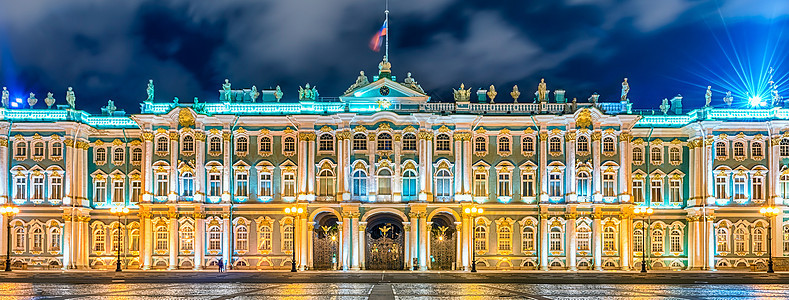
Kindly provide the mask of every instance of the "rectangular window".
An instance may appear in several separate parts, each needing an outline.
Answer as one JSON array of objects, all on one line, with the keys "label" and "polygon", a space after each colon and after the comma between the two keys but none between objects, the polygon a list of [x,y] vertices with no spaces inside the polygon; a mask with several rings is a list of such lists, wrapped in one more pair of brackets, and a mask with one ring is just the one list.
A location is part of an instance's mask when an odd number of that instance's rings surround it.
[{"label": "rectangular window", "polygon": [[286,225],[284,230],[283,237],[283,251],[285,252],[289,252],[293,251],[294,238],[293,227],[292,225]]},{"label": "rectangular window", "polygon": [[155,250],[160,251],[167,251],[168,249],[168,237],[169,235],[166,229],[158,229],[156,233],[156,246]]},{"label": "rectangular window", "polygon": [[522,195],[525,197],[534,197],[535,195],[535,189],[534,185],[535,183],[534,178],[534,174],[532,173],[524,173],[522,176]]},{"label": "rectangular window", "polygon": [[682,252],[682,246],[681,235],[678,233],[673,233],[670,237],[670,252],[672,252],[677,253]]},{"label": "rectangular window", "polygon": [[249,184],[248,179],[248,174],[246,173],[239,173],[237,174],[236,175],[236,191],[235,196],[238,197],[248,197],[248,188]]},{"label": "rectangular window", "polygon": [[130,202],[135,203],[139,202],[140,201],[141,191],[141,181],[137,180],[133,181],[131,181],[131,197]]},{"label": "rectangular window", "polygon": [[589,241],[590,237],[590,232],[586,231],[580,231],[576,233],[577,237],[577,250],[580,251],[590,251],[590,245]]},{"label": "rectangular window", "polygon": [[261,173],[260,176],[260,183],[259,190],[260,188],[259,196],[269,197],[272,196],[272,177],[270,173]]},{"label": "rectangular window", "polygon": [[615,175],[613,174],[603,174],[603,180],[602,184],[603,192],[603,197],[614,197],[616,196],[615,187]]},{"label": "rectangular window", "polygon": [[636,203],[644,203],[645,199],[644,198],[643,180],[635,180],[632,182],[633,194],[633,201]]},{"label": "rectangular window", "polygon": [[113,180],[113,189],[112,198],[111,200],[113,204],[118,204],[122,205],[125,201],[124,192],[125,192],[124,181],[122,180]]},{"label": "rectangular window", "polygon": [[221,196],[222,191],[221,184],[221,176],[220,174],[212,173],[213,174],[209,174],[209,191],[208,196],[214,197],[218,197]]},{"label": "rectangular window", "polygon": [[643,231],[639,230],[634,231],[633,247],[633,251],[636,252],[643,252],[644,240]]},{"label": "rectangular window", "polygon": [[534,245],[534,232],[531,228],[527,228],[526,230],[525,228],[522,238],[522,250],[525,251],[533,251],[535,250]]},{"label": "rectangular window", "polygon": [[663,181],[661,180],[652,180],[650,190],[651,190],[650,199],[650,203],[661,203],[664,201],[663,194],[662,185]]},{"label": "rectangular window", "polygon": [[673,179],[669,181],[670,185],[670,203],[673,204],[681,204],[682,202],[681,189],[681,181],[679,180]]},{"label": "rectangular window", "polygon": [[283,196],[287,197],[291,197],[295,196],[296,184],[295,174],[291,173],[286,173],[284,174],[283,175]]},{"label": "rectangular window", "polygon": [[561,182],[561,174],[553,173],[552,172],[549,176],[549,196],[552,197],[561,197],[562,195]]},{"label": "rectangular window", "polygon": [[746,199],[747,195],[746,194],[746,178],[743,176],[735,176],[734,179],[734,196],[735,200],[742,200]]},{"label": "rectangular window", "polygon": [[717,199],[727,199],[727,178],[722,176],[716,176],[715,180],[716,190],[716,195]]},{"label": "rectangular window", "polygon": [[755,200],[764,200],[763,189],[763,177],[753,177],[752,180],[752,199]]},{"label": "rectangular window", "polygon": [[43,200],[44,198],[44,177],[42,176],[32,177],[33,186],[33,190],[32,199],[37,200]]},{"label": "rectangular window", "polygon": [[165,173],[161,173],[156,175],[156,185],[157,189],[156,192],[156,196],[160,197],[164,197],[168,196],[169,192],[169,188],[168,175]]},{"label": "rectangular window", "polygon": [[477,172],[476,174],[475,172],[474,187],[474,193],[475,197],[486,197],[487,195],[486,187],[487,185],[487,181],[486,174],[481,172]]},{"label": "rectangular window", "polygon": [[93,184],[95,185],[94,192],[94,202],[99,203],[106,203],[106,189],[107,189],[106,185],[106,181],[100,180],[102,181],[97,181]]},{"label": "rectangular window", "polygon": [[190,197],[194,195],[194,178],[192,174],[191,173],[187,173],[181,177],[181,196]]},{"label": "rectangular window", "polygon": [[498,174],[498,192],[499,196],[504,196],[506,197],[511,196],[510,185],[510,174],[508,173],[502,173]]},{"label": "rectangular window", "polygon": [[63,196],[63,192],[62,177],[50,177],[50,190],[49,199],[54,200],[61,200]]},{"label": "rectangular window", "polygon": [[553,229],[550,233],[549,238],[549,250],[552,251],[562,251],[562,233],[557,230],[555,232]]}]

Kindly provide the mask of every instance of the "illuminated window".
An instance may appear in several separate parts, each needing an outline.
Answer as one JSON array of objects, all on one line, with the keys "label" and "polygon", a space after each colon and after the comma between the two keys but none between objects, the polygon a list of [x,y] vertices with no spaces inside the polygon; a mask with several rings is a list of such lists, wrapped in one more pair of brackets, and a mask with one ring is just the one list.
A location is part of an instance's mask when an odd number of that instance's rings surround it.
[{"label": "illuminated window", "polygon": [[549,238],[549,251],[562,251],[563,249],[563,242],[561,229],[557,227],[554,227],[550,229]]},{"label": "illuminated window", "polygon": [[180,228],[180,236],[179,240],[180,244],[180,250],[190,252],[188,251],[193,251],[194,247],[194,235],[195,233],[193,227],[190,225],[185,225]]},{"label": "illuminated window", "polygon": [[635,229],[633,235],[634,239],[633,250],[635,252],[643,252],[644,238],[643,230],[639,229]]},{"label": "illuminated window", "polygon": [[272,196],[272,174],[270,173],[260,173],[259,195],[260,196]]},{"label": "illuminated window", "polygon": [[272,251],[272,227],[268,225],[263,225],[259,227],[259,231],[258,235],[259,237],[258,241],[259,245],[258,248],[262,251]]},{"label": "illuminated window", "polygon": [[525,170],[522,174],[522,195],[525,197],[535,197],[535,176],[534,172],[530,172],[526,173]]},{"label": "illuminated window", "polygon": [[120,164],[124,162],[125,158],[125,152],[123,148],[115,148],[113,151],[113,162],[116,164]]},{"label": "illuminated window", "polygon": [[498,229],[498,251],[512,251],[512,231],[511,227],[506,224],[502,224]]},{"label": "illuminated window", "polygon": [[392,176],[391,172],[387,169],[382,169],[377,173],[378,181],[378,195],[391,195],[392,193],[391,184],[392,186]]},{"label": "illuminated window", "polygon": [[681,161],[681,152],[679,148],[673,147],[669,149],[669,155],[670,163],[675,164],[675,165],[680,163]]},{"label": "illuminated window", "polygon": [[221,250],[221,240],[222,234],[221,229],[217,226],[212,226],[208,231],[208,245],[207,249],[208,251],[217,252]]},{"label": "illuminated window", "polygon": [[752,200],[757,201],[762,201],[765,199],[764,196],[764,177],[759,176],[755,176],[753,177],[752,178],[752,192],[751,196]]},{"label": "illuminated window", "polygon": [[324,197],[334,196],[335,193],[334,174],[331,170],[327,169],[319,171],[318,178],[318,187],[317,196]]},{"label": "illuminated window", "polygon": [[221,182],[221,174],[217,173],[210,173],[208,176],[208,196],[213,197],[217,197],[221,196],[222,191]]},{"label": "illuminated window", "polygon": [[766,232],[765,228],[758,227],[753,230],[753,252],[757,252],[758,253],[767,251],[765,249]]},{"label": "illuminated window", "polygon": [[295,196],[296,186],[296,178],[295,173],[289,172],[285,173],[283,173],[283,182],[282,193],[284,197],[293,197]]},{"label": "illuminated window", "polygon": [[721,227],[716,230],[716,241],[717,239],[716,248],[717,252],[721,253],[724,252],[728,252],[729,250],[729,233],[728,228]]},{"label": "illuminated window", "polygon": [[682,204],[682,200],[681,189],[682,187],[681,180],[675,179],[671,179],[669,182],[669,197],[670,204]]},{"label": "illuminated window", "polygon": [[132,151],[132,162],[135,163],[141,163],[142,159],[142,149],[140,148],[134,148]]},{"label": "illuminated window", "polygon": [[25,229],[22,227],[16,227],[15,226],[14,231],[13,250],[19,252],[24,251],[26,246]]},{"label": "illuminated window", "polygon": [[286,224],[283,229],[282,250],[282,251],[286,253],[290,253],[293,251],[294,247],[294,229],[292,224]]},{"label": "illuminated window", "polygon": [[236,241],[235,250],[240,251],[248,251],[249,242],[248,235],[248,230],[246,226],[241,225],[237,227],[235,235],[236,239]]},{"label": "illuminated window", "polygon": [[511,177],[510,173],[499,173],[498,176],[498,195],[501,196],[507,197],[511,196]]},{"label": "illuminated window", "polygon": [[61,250],[61,246],[62,234],[60,227],[54,227],[54,226],[50,228],[49,233],[49,250],[47,251],[59,251]]},{"label": "illuminated window", "polygon": [[483,224],[479,224],[475,227],[474,234],[474,250],[478,252],[478,253],[483,252],[487,252],[487,227]]},{"label": "illuminated window", "polygon": [[352,196],[356,197],[360,197],[367,196],[367,174],[362,170],[357,170],[353,172],[352,181]]},{"label": "illuminated window", "polygon": [[682,242],[682,232],[678,229],[673,229],[670,234],[670,252],[676,253],[680,253],[683,251]]},{"label": "illuminated window", "polygon": [[603,251],[617,251],[616,246],[616,237],[615,230],[613,227],[609,226],[604,229],[602,238],[603,240]]},{"label": "illuminated window", "polygon": [[98,226],[93,232],[93,239],[94,243],[93,244],[93,248],[94,252],[104,252],[105,250],[105,244],[106,238],[105,231],[102,226]]},{"label": "illuminated window", "polygon": [[167,251],[168,251],[169,243],[169,234],[168,230],[166,226],[158,226],[155,231],[155,248],[154,250],[162,252]]},{"label": "illuminated window", "polygon": [[32,238],[31,236],[31,240],[30,251],[34,251],[37,252],[43,251],[44,243],[44,235],[42,229],[39,227],[35,227],[31,232]]},{"label": "illuminated window", "polygon": [[535,251],[535,232],[533,227],[524,227],[522,233],[522,239],[521,237],[522,245],[522,251],[524,252],[531,251]]},{"label": "illuminated window", "polygon": [[602,181],[603,197],[616,197],[615,186],[615,174],[607,173],[602,175]]},{"label": "illuminated window", "polygon": [[577,229],[576,236],[577,251],[591,251],[591,234],[590,229],[586,226],[581,226]]},{"label": "illuminated window", "polygon": [[249,195],[249,177],[247,172],[243,172],[237,172],[236,175],[236,185],[235,196],[238,197],[248,197]]},{"label": "illuminated window", "polygon": [[139,251],[140,234],[138,229],[134,229],[130,231],[130,243],[129,250],[132,251]]},{"label": "illuminated window", "polygon": [[379,134],[377,138],[377,150],[390,151],[392,150],[392,136],[388,133],[384,132],[384,133]]},{"label": "illuminated window", "polygon": [[664,248],[664,233],[662,229],[656,229],[652,231],[651,235],[652,239],[651,246],[651,252],[656,253],[662,253]]},{"label": "illuminated window", "polygon": [[779,148],[780,156],[784,157],[789,156],[789,138],[784,138],[780,141],[779,146]]},{"label": "illuminated window", "polygon": [[[435,179],[436,180],[435,195],[434,195],[438,200],[443,201],[448,201],[451,199],[453,187],[452,185],[453,181],[452,174],[446,169],[442,169],[437,172]],[[416,186],[414,186],[414,190],[416,191]]]},{"label": "illuminated window", "polygon": [[487,197],[487,176],[486,172],[482,171],[475,171],[474,176],[474,196],[477,197]]},{"label": "illuminated window", "polygon": [[741,253],[743,253],[747,251],[747,245],[746,247],[747,239],[747,233],[745,229],[743,228],[737,228],[734,232],[733,236],[735,253],[736,252]]},{"label": "illuminated window", "polygon": [[645,201],[644,196],[644,186],[643,188],[644,181],[642,180],[633,180],[632,184],[633,194],[633,201],[638,204],[641,203],[642,205]]}]

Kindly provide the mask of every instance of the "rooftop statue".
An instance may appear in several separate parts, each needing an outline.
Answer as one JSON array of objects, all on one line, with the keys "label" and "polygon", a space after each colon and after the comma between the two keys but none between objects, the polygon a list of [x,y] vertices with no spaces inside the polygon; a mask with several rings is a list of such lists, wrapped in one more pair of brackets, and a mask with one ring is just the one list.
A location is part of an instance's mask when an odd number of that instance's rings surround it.
[{"label": "rooftop statue", "polygon": [[494,100],[497,95],[497,93],[495,89],[494,85],[490,85],[489,90],[486,94],[490,99],[491,100],[490,103],[495,103]]},{"label": "rooftop statue", "polygon": [[35,98],[35,94],[31,92],[27,100],[28,103],[30,108],[31,108],[39,101],[37,100],[39,99]]},{"label": "rooftop statue", "polygon": [[8,107],[8,106],[10,99],[9,92],[7,89],[7,87],[3,87],[2,94],[2,103],[3,107]]},{"label": "rooftop statue", "polygon": [[705,95],[705,107],[710,107],[712,96],[711,86],[708,86]]},{"label": "rooftop statue", "polygon": [[629,100],[628,99],[627,97],[630,90],[629,84],[627,80],[629,79],[625,78],[624,79],[623,83],[622,81],[621,99],[620,97],[621,102],[625,102]]},{"label": "rooftop statue", "polygon": [[278,102],[279,102],[283,95],[283,93],[279,85],[277,85],[276,88],[274,95],[277,101]]},{"label": "rooftop statue", "polygon": [[193,109],[198,113],[204,113],[205,111],[205,103],[200,103],[198,99],[198,97],[194,97],[194,103],[192,106]]},{"label": "rooftop statue", "polygon": [[454,97],[455,101],[458,102],[468,102],[470,99],[470,92],[471,88],[467,89],[465,89],[465,87],[463,83],[462,83],[459,90],[457,90],[453,89]]},{"label": "rooftop statue", "polygon": [[55,102],[56,101],[54,97],[52,92],[48,92],[47,95],[47,96],[44,101],[47,106],[48,109],[50,109]]},{"label": "rooftop statue", "polygon": [[223,85],[222,84],[223,94],[223,98],[222,100],[226,101],[230,101],[231,99],[231,84],[229,81],[229,79],[225,79],[225,81]]},{"label": "rooftop statue", "polygon": [[152,79],[149,79],[149,81],[147,87],[147,101],[152,102],[154,99],[154,84]]},{"label": "rooftop statue", "polygon": [[107,106],[105,108],[108,115],[113,115],[114,113],[117,109],[115,105],[113,100],[108,100]]},{"label": "rooftop statue", "polygon": [[174,97],[173,102],[174,104],[178,104],[179,103],[179,99],[178,97]]},{"label": "rooftop statue", "polygon": [[363,87],[369,84],[369,81],[367,77],[364,73],[364,71],[360,71],[360,75],[357,77],[356,82],[349,87],[345,92],[345,94],[348,94],[359,88]]},{"label": "rooftop statue", "polygon": [[662,103],[659,108],[663,113],[665,116],[670,108],[669,100],[666,98],[665,97],[662,101]]},{"label": "rooftop statue", "polygon": [[302,100],[310,100],[314,101],[318,99],[319,94],[316,87],[311,88],[309,83],[307,83],[303,89],[300,85],[299,92],[299,99]]},{"label": "rooftop statue", "polygon": [[252,102],[255,102],[258,97],[259,97],[260,93],[258,91],[256,86],[254,84],[251,89],[250,95],[252,99]]},{"label": "rooftop statue", "polygon": [[68,87],[66,95],[66,100],[71,109],[74,109],[75,107],[75,95],[72,87]]},{"label": "rooftop statue", "polygon": [[516,85],[514,85],[512,90],[510,94],[513,99],[514,99],[514,103],[518,103],[518,98],[519,98],[521,94],[518,89],[518,86]]},{"label": "rooftop statue", "polygon": [[733,99],[731,91],[727,91],[726,95],[723,98],[724,103],[728,105],[730,107],[733,101]]},{"label": "rooftop statue", "polygon": [[402,84],[407,87],[413,90],[423,94],[425,93],[423,89],[417,82],[414,78],[412,78],[411,72],[407,72],[407,76]]},{"label": "rooftop statue", "polygon": [[587,99],[589,103],[597,104],[596,103],[598,102],[599,98],[599,94],[595,92]]},{"label": "rooftop statue", "polygon": [[540,83],[538,84],[538,88],[536,93],[534,94],[536,95],[539,102],[543,102],[547,101],[547,95],[548,91],[547,89],[547,85],[544,80],[544,78],[542,78]]}]

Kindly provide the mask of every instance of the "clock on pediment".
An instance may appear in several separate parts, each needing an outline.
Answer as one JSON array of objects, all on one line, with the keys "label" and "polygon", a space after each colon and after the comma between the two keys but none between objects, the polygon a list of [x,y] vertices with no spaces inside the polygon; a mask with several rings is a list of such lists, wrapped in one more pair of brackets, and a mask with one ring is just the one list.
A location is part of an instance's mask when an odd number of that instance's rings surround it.
[{"label": "clock on pediment", "polygon": [[381,86],[379,89],[379,93],[383,96],[385,96],[389,95],[390,91],[390,89],[386,86]]}]

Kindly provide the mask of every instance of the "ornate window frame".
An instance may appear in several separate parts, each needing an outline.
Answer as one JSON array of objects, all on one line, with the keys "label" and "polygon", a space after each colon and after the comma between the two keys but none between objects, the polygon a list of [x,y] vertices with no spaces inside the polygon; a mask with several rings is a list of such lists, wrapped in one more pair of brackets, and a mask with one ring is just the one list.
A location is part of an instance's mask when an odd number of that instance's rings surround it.
[{"label": "ornate window frame", "polygon": [[514,225],[515,221],[508,217],[503,217],[495,220],[496,226],[496,239],[497,253],[500,255],[511,255],[513,251],[514,246],[513,246]]},{"label": "ornate window frame", "polygon": [[[300,193],[298,183],[297,165],[289,160],[287,160],[280,164],[279,168],[280,172],[280,186],[279,193],[284,201],[288,202],[292,202],[296,200]],[[292,176],[293,186],[293,195],[286,195],[286,175]]]},{"label": "ornate window frame", "polygon": [[490,231],[490,227],[491,221],[484,217],[477,217],[472,224],[473,224],[472,235],[473,240],[472,247],[472,251],[477,251],[477,255],[483,255],[489,252],[490,248],[489,245]]},{"label": "ornate window frame", "polygon": [[[537,241],[537,237],[538,221],[533,217],[525,217],[517,222],[520,226],[520,231],[521,243],[520,247],[521,251],[524,255],[530,256],[534,256],[538,252]],[[528,241],[526,235],[526,229],[530,229],[531,237],[531,241]],[[525,242],[530,242],[531,248],[527,250]]]},{"label": "ornate window frame", "polygon": [[[472,198],[478,202],[487,200],[490,194],[489,182],[490,170],[490,165],[483,161],[480,161],[472,166],[473,173],[472,174]],[[484,186],[485,190],[483,196],[478,190],[477,185],[478,181],[484,181]],[[484,177],[484,180],[478,178]]]},{"label": "ornate window frame", "polygon": [[246,157],[250,152],[251,137],[247,131],[242,127],[240,127],[233,132],[233,146],[232,148],[236,157]]},{"label": "ornate window frame", "polygon": [[[452,153],[453,149],[452,137],[452,133],[448,131],[443,131],[439,130],[440,132],[434,135],[434,150],[436,154],[445,154],[449,155]],[[441,137],[446,137],[446,142],[448,145],[447,149],[439,148],[439,139],[441,139],[442,144],[445,140]],[[441,129],[445,128],[447,127],[443,125]]]},{"label": "ornate window frame", "polygon": [[[61,254],[62,248],[63,235],[62,224],[57,220],[53,219],[46,222],[46,250],[49,254],[54,255]],[[57,241],[56,243],[52,241]]]},{"label": "ornate window frame", "polygon": [[[63,170],[60,166],[56,165],[52,165],[47,168],[45,172],[46,176],[46,183],[47,201],[53,204],[60,204],[65,196],[65,174]],[[60,181],[57,185],[61,186],[59,192],[60,197],[58,198],[53,197],[55,184],[53,183],[56,178]]]},{"label": "ornate window frame", "polygon": [[547,140],[547,144],[548,152],[550,156],[557,157],[562,155],[564,151],[564,138],[561,130],[557,129],[552,129],[548,135]]},{"label": "ornate window frame", "polygon": [[591,138],[587,131],[582,131],[578,130],[576,138],[576,147],[575,151],[578,156],[589,156],[591,153],[591,144],[590,140]]},{"label": "ornate window frame", "polygon": [[[167,201],[170,193],[174,192],[170,190],[169,185],[170,176],[169,171],[171,167],[167,161],[161,160],[154,163],[152,167],[153,171],[153,185],[152,189],[153,194],[153,198],[159,201]],[[166,179],[166,183],[167,189],[165,195],[160,195],[159,186],[159,175],[164,175]]]},{"label": "ornate window frame", "polygon": [[[184,156],[191,156],[195,155],[198,145],[197,140],[191,129],[187,128],[182,131],[180,135],[180,154]],[[191,149],[188,149],[186,145],[191,144]],[[187,141],[187,138],[191,140],[192,141]]]},{"label": "ornate window frame", "polygon": [[[40,204],[44,202],[46,197],[46,193],[47,185],[45,177],[45,172],[39,165],[35,165],[28,171],[29,195],[28,197],[29,201],[35,204]],[[36,193],[37,185],[40,190],[40,197],[36,197]]]},{"label": "ornate window frame", "polygon": [[[442,159],[434,165],[435,172],[433,177],[434,183],[434,189],[436,189],[434,195],[434,200],[442,202],[451,202],[453,197],[456,195],[454,174],[453,170],[454,164],[450,162],[446,159]],[[449,195],[444,195],[438,192],[438,180],[448,180],[449,184]],[[412,162],[414,169],[418,174],[418,169],[417,164]],[[450,174],[447,176],[439,175],[439,173],[446,173]]]},{"label": "ornate window frame", "polygon": [[[291,254],[294,250],[296,246],[296,236],[295,223],[293,217],[287,216],[280,219],[280,251],[285,254]],[[291,244],[290,250],[286,247],[288,240],[286,237],[286,231],[290,225],[291,232],[291,237],[289,240]]]},{"label": "ornate window frame", "polygon": [[[675,169],[667,175],[668,182],[668,204],[672,206],[679,207],[683,207],[684,200],[684,178],[685,174],[678,169]],[[676,186],[673,185],[678,181],[679,195],[679,201],[672,201],[674,191],[673,190]]]},{"label": "ornate window frame", "polygon": [[[217,216],[212,216],[205,220],[205,245],[207,253],[211,255],[219,255],[222,251],[222,244],[223,224],[222,219]],[[219,247],[215,248],[211,247],[212,243],[211,233],[219,233]],[[218,231],[213,231],[215,229]]]},{"label": "ornate window frame", "polygon": [[[764,155],[765,151],[764,144],[765,146],[764,138],[761,134],[757,134],[752,138],[748,147],[748,151],[750,156],[752,160],[760,161],[764,159]],[[759,153],[755,153],[754,149],[758,149]]]},{"label": "ornate window frame", "polygon": [[[242,160],[240,160],[233,165],[232,173],[233,179],[232,183],[234,184],[233,190],[234,194],[232,195],[233,199],[243,202],[247,201],[252,193],[251,187],[252,187],[251,173],[250,172],[251,166],[246,163]],[[245,181],[246,187],[245,195],[240,194],[239,184]],[[240,179],[239,176],[245,176],[245,180]]]},{"label": "ornate window frame", "polygon": [[[209,133],[206,138],[208,151],[206,152],[210,156],[217,157],[222,155],[224,144],[223,146],[222,135],[216,129],[212,129],[212,132],[216,130],[217,133]],[[218,145],[218,149],[214,146]]]},{"label": "ornate window frame", "polygon": [[[576,250],[578,256],[590,256],[592,253],[592,247],[593,241],[592,234],[592,230],[590,225],[591,221],[589,218],[583,217],[576,220],[576,231],[575,229],[576,236],[574,237],[576,240]],[[581,248],[582,244],[584,248]],[[584,241],[583,245],[581,242]]]},{"label": "ornate window frame", "polygon": [[[620,220],[615,218],[609,218],[611,217],[601,220],[601,241],[602,251],[604,256],[613,256],[617,255],[620,248],[619,239],[620,234],[619,229]],[[613,234],[613,238],[608,238],[606,237],[607,233]],[[613,247],[609,249],[608,245]],[[613,231],[606,231],[610,229]],[[611,242],[609,245],[607,242]]]},{"label": "ornate window frame", "polygon": [[[565,172],[566,166],[562,162],[558,161],[554,161],[549,163],[547,169],[547,180],[548,184],[547,188],[550,201],[555,203],[561,201],[565,194],[566,190],[564,185],[565,179]],[[558,182],[558,193],[552,193],[551,186],[554,181]]]},{"label": "ornate window frame", "polygon": [[[111,155],[111,161],[114,166],[120,166],[124,165],[126,157],[126,150],[121,141],[117,139],[115,140],[121,143],[119,144],[121,145],[115,145],[115,141],[112,147],[110,147],[111,151],[109,151],[108,155]],[[117,151],[120,150],[120,157],[118,157]]]},{"label": "ornate window frame", "polygon": [[[558,256],[563,254],[566,248],[566,232],[565,228],[566,220],[561,217],[553,217],[548,220],[548,244],[549,254],[553,256]],[[558,243],[558,248],[552,247],[554,241]],[[558,238],[553,237],[555,232],[559,234]],[[554,229],[558,229],[558,231],[554,231]]]},{"label": "ornate window frame", "polygon": [[[618,164],[612,161],[607,161],[602,164],[601,169],[601,186],[602,188],[601,193],[605,202],[610,203],[616,202],[618,194],[618,174],[620,167]],[[610,195],[606,196],[605,192],[606,186],[606,182],[611,182],[611,188]]]},{"label": "ornate window frame", "polygon": [[260,253],[266,255],[270,254],[273,250],[274,232],[274,225],[275,220],[267,216],[261,216],[256,219],[255,222],[257,226],[257,248]]},{"label": "ornate window frame", "polygon": [[250,221],[243,217],[237,217],[233,222],[233,235],[234,241],[232,241],[234,246],[233,249],[235,253],[234,254],[242,255],[247,254],[250,250],[250,235],[251,231],[250,228],[252,224]]},{"label": "ornate window frame", "polygon": [[[179,225],[178,232],[178,253],[182,255],[190,255],[194,253],[195,249],[202,249],[202,245],[195,245],[197,231],[195,226],[196,222],[191,218],[187,217],[183,217],[178,220]],[[190,246],[192,247],[185,247]]]},{"label": "ornate window frame", "polygon": [[351,149],[353,153],[358,153],[363,154],[369,151],[368,146],[368,135],[365,129],[362,131],[357,131],[353,133],[351,143]]},{"label": "ornate window frame", "polygon": [[[536,202],[537,198],[541,192],[536,189],[537,187],[536,183],[538,179],[538,169],[537,165],[530,161],[527,161],[519,166],[520,174],[520,178],[521,189],[520,189],[522,201],[530,203]],[[528,197],[525,193],[526,189],[523,187],[528,184],[531,185],[531,189],[534,195]],[[526,175],[531,175],[531,178],[525,178]]]},{"label": "ornate window frame", "polygon": [[[669,225],[667,229],[668,235],[668,253],[673,256],[679,256],[683,255],[685,249],[684,242],[684,238],[685,234],[684,230],[686,225],[682,222],[678,221],[674,221]],[[674,237],[676,237],[674,233],[678,231],[679,233],[679,242],[675,243]],[[679,250],[674,248],[675,244],[679,246]]]},{"label": "ornate window frame", "polygon": [[[666,251],[666,224],[661,221],[652,222],[649,226],[649,236],[650,240],[648,244],[649,249],[650,253],[654,256],[663,256]],[[656,249],[655,245],[659,245],[660,245],[659,249]],[[656,234],[657,231],[661,234]],[[656,252],[655,250],[660,250]]]},{"label": "ornate window frame", "polygon": [[[588,163],[579,162],[576,168],[576,172],[575,176],[576,180],[576,185],[575,189],[576,193],[576,198],[577,202],[592,202],[593,198],[591,193],[593,184],[592,175],[592,166]],[[581,194],[581,178],[583,178],[586,183],[585,186],[585,193]]]},{"label": "ornate window frame", "polygon": [[[474,155],[480,157],[487,156],[489,148],[489,138],[484,128],[481,127],[475,131],[473,135],[473,147]],[[477,146],[481,146],[477,142],[482,142],[481,148]]]},{"label": "ornate window frame", "polygon": [[164,157],[168,155],[170,150],[170,136],[168,133],[168,131],[162,128],[158,128],[156,132],[154,138],[155,143],[154,148],[155,152],[157,156]]},{"label": "ornate window frame", "polygon": [[[130,161],[133,166],[141,166],[142,162],[144,159],[144,151],[141,146],[141,142],[138,140],[134,140],[129,144],[131,144],[130,149]],[[139,152],[139,160],[136,160],[135,157]]]},{"label": "ornate window frame", "polygon": [[320,155],[334,155],[336,148],[336,138],[334,133],[329,127],[328,131],[325,125],[317,136],[317,153]]},{"label": "ornate window frame", "polygon": [[37,132],[32,138],[33,140],[30,145],[31,159],[37,162],[42,161],[46,156],[46,143]]},{"label": "ornate window frame", "polygon": [[[601,151],[602,155],[610,157],[616,155],[617,151],[617,137],[613,128],[608,128],[602,132],[602,136],[600,140],[601,146]],[[607,149],[607,145],[610,145],[610,149]]]},{"label": "ornate window frame", "polygon": [[[109,187],[110,179],[108,175],[100,170],[98,170],[91,174],[92,180],[92,195],[91,200],[95,205],[100,206],[109,205],[110,201],[109,192]],[[104,199],[98,199],[97,197],[99,194],[99,189],[103,187],[98,184],[103,183],[104,195]]]},{"label": "ornate window frame", "polygon": [[[767,243],[768,235],[767,228],[768,226],[766,221],[762,220],[755,220],[752,224],[750,235],[751,239],[750,240],[751,251],[754,255],[759,256],[764,256],[767,252]],[[761,240],[761,251],[758,251],[757,247],[757,236],[760,236]]]},{"label": "ornate window frame", "polygon": [[109,147],[105,146],[104,142],[100,140],[96,140],[92,145],[93,149],[93,162],[98,166],[102,166],[108,163],[110,154]]},{"label": "ornate window frame", "polygon": [[[337,180],[337,173],[336,171],[337,165],[328,159],[323,159],[314,166],[317,170],[315,180],[315,200],[322,201],[335,201],[337,192],[336,188]],[[328,189],[322,193],[321,191],[323,183],[322,180],[326,180],[326,184],[325,188]]]},{"label": "ornate window frame", "polygon": [[[287,127],[282,133],[280,137],[281,151],[284,156],[289,157],[296,155],[299,139],[296,132],[289,127]],[[292,147],[292,150],[287,148]]]},{"label": "ornate window frame", "polygon": [[513,146],[513,137],[511,134],[509,129],[505,128],[498,133],[496,146],[497,150],[497,154],[502,157],[506,157],[511,155],[513,151],[512,152]]},{"label": "ornate window frame", "polygon": [[90,253],[98,255],[102,255],[106,252],[113,252],[108,250],[107,243],[107,232],[106,225],[100,221],[96,221],[91,224],[91,244]]},{"label": "ornate window frame", "polygon": [[274,139],[271,133],[268,129],[260,129],[258,137],[257,135],[258,154],[263,157],[267,157],[272,155],[274,147],[273,141]]},{"label": "ornate window frame", "polygon": [[716,138],[713,145],[714,153],[715,160],[722,161],[728,159],[729,155],[729,144],[730,142],[726,134],[722,134]]},{"label": "ornate window frame", "polygon": [[13,147],[13,154],[14,160],[21,161],[26,160],[28,156],[28,143],[25,137],[24,138],[21,134],[17,134],[14,138]]},{"label": "ornate window frame", "polygon": [[[495,167],[496,173],[496,197],[500,203],[508,203],[512,201],[514,188],[512,183],[514,182],[513,178],[515,166],[507,161],[502,161]],[[506,184],[506,187],[501,187]]]},{"label": "ornate window frame", "polygon": [[[274,172],[275,168],[274,165],[267,161],[260,161],[255,167],[258,176],[257,181],[257,199],[260,201],[267,202],[272,200],[275,194],[274,183]],[[268,176],[267,182],[268,186],[268,195],[264,195],[263,190],[264,184],[263,186],[264,177],[263,179],[264,174]]]},{"label": "ornate window frame", "polygon": [[[750,170],[750,193],[749,198],[753,203],[760,204],[766,202],[767,195],[766,182],[769,180],[767,176],[768,170],[765,166],[757,165]],[[756,193],[756,188],[755,179],[760,179],[760,184],[759,193],[761,197],[757,198],[753,197]]]},{"label": "ornate window frame", "polygon": [[523,133],[521,137],[521,152],[524,157],[531,157],[535,155],[537,147],[537,136],[538,136],[536,131],[529,127]]},{"label": "ornate window frame", "polygon": [[[646,189],[646,174],[641,170],[637,170],[633,172],[631,180],[632,180],[631,186],[632,200],[635,205],[644,205],[646,202],[646,193],[648,192]],[[640,199],[643,201],[637,201],[635,190],[640,188],[642,198]],[[641,185],[638,188],[637,185]],[[639,184],[636,184],[637,181]]]},{"label": "ornate window frame", "polygon": [[665,148],[662,144],[662,140],[656,138],[649,147],[648,156],[650,163],[657,166],[662,165],[665,161]]}]

